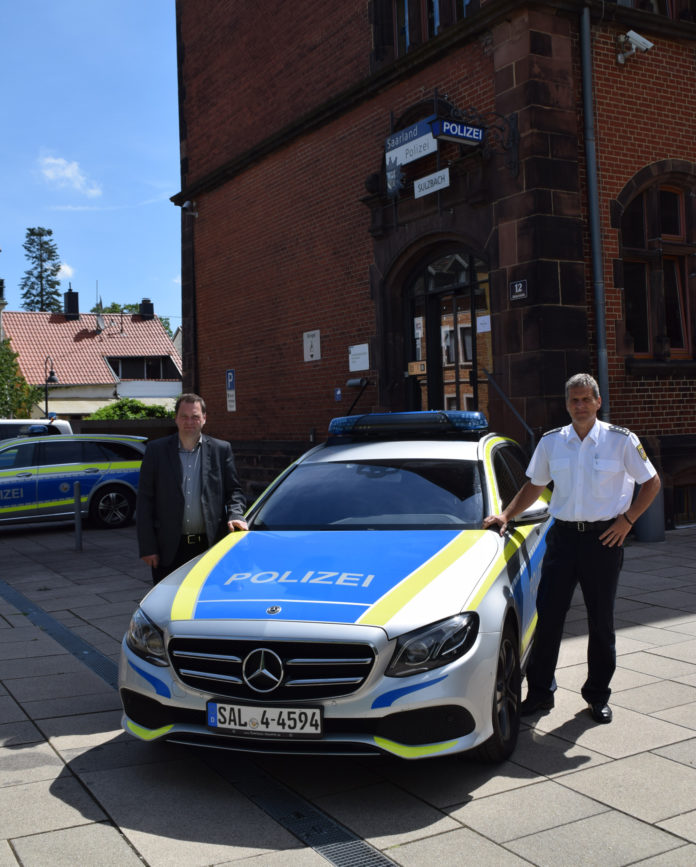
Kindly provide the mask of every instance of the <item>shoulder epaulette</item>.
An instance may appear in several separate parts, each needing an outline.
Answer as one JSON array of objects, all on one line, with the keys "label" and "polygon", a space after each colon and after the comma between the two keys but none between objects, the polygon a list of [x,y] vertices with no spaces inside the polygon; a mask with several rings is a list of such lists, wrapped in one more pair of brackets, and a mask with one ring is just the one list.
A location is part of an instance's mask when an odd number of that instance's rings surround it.
[{"label": "shoulder epaulette", "polygon": [[615,425],[608,425],[608,429],[614,432],[620,433],[625,436],[630,436],[630,430],[624,427],[619,426]]},{"label": "shoulder epaulette", "polygon": [[548,435],[560,432],[563,428],[559,427],[545,432],[542,436],[544,437]]}]

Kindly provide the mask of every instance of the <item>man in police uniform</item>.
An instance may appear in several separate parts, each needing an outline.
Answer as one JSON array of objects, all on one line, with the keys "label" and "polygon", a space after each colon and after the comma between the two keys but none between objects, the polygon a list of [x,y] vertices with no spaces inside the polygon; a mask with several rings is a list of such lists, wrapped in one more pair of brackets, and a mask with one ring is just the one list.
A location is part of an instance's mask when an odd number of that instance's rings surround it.
[{"label": "man in police uniform", "polygon": [[[637,437],[628,430],[597,420],[601,399],[597,382],[584,372],[570,378],[565,387],[566,405],[572,423],[546,433],[538,444],[526,473],[530,479],[501,513],[484,519],[484,528],[498,525],[503,536],[508,521],[534,503],[552,480],[554,484],[549,508],[555,522],[549,530],[537,600],[538,624],[527,671],[528,693],[519,710],[523,716],[554,707],[555,673],[566,614],[575,589],[580,583],[588,615],[588,675],[581,692],[595,721],[602,724],[612,722],[609,685],[616,666],[614,604],[623,557],[623,542],[637,518],[648,508],[660,489],[660,480]],[[637,498],[632,502],[635,481],[641,485]]]}]

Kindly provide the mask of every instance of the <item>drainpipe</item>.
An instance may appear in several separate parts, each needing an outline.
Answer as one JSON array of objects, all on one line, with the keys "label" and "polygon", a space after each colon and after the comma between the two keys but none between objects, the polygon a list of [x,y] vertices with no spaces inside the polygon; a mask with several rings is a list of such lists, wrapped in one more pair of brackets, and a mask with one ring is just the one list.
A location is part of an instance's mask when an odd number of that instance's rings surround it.
[{"label": "drainpipe", "polygon": [[605,299],[605,287],[603,277],[603,254],[599,213],[599,195],[594,118],[593,79],[590,13],[590,6],[585,6],[582,13],[581,24],[581,49],[585,148],[586,152],[591,255],[593,280],[598,361],[598,382],[602,399],[601,416],[604,421],[610,421],[608,361],[606,338]]}]

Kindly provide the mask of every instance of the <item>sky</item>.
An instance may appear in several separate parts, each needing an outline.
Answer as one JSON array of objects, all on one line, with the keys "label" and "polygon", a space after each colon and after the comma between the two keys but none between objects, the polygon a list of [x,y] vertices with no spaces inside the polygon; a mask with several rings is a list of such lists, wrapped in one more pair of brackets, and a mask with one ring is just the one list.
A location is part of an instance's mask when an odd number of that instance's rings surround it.
[{"label": "sky", "polygon": [[23,248],[27,227],[51,228],[61,263],[60,301],[70,286],[79,293],[80,311],[87,312],[98,302],[128,304],[150,298],[157,315],[169,318],[172,331],[181,325],[180,210],[169,200],[180,188],[175,13],[175,0],[0,0],[0,278],[4,278],[7,310],[23,310],[19,285],[29,265]]}]

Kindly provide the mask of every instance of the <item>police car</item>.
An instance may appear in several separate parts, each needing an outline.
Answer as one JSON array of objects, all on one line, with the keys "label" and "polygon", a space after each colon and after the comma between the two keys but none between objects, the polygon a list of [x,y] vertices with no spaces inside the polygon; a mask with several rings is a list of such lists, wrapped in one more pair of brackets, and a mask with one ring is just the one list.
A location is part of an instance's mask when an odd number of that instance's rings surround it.
[{"label": "police car", "polygon": [[134,513],[140,467],[147,438],[134,436],[98,435],[39,435],[0,441],[0,525],[71,519],[75,514],[76,482],[79,482],[80,511],[97,526],[104,528],[121,527],[131,521]]},{"label": "police car", "polygon": [[485,514],[498,513],[524,483],[527,458],[518,443],[490,433],[480,412],[426,412],[368,415],[333,419],[327,442],[309,451],[276,480],[248,512],[249,532],[234,533],[166,578],[144,597],[123,640],[119,676],[124,730],[145,741],[161,740],[265,753],[388,754],[412,760],[474,749],[483,760],[500,761],[512,754],[518,736],[521,678],[536,624],[535,599],[550,518],[543,498],[509,526],[505,536],[481,528]]}]

